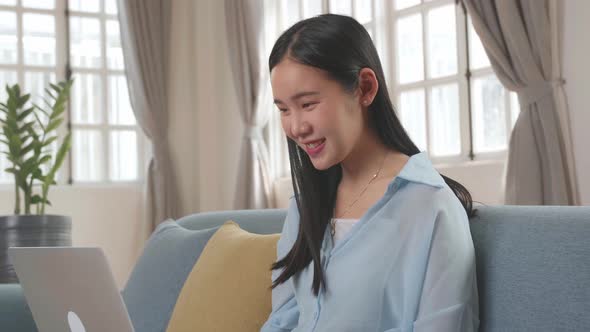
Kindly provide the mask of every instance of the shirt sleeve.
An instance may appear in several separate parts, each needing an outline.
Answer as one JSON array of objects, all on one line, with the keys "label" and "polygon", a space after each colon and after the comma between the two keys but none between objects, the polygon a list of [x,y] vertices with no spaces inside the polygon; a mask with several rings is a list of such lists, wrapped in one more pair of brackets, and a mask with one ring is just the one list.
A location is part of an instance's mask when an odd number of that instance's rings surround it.
[{"label": "shirt sleeve", "polygon": [[[272,289],[272,310],[267,320],[261,328],[260,332],[286,332],[291,331],[297,327],[299,316],[299,308],[295,297],[291,279]],[[297,236],[299,219],[297,207],[295,198],[293,196],[290,201],[289,206],[281,235],[277,243],[277,256],[279,260],[285,257],[292,247]],[[276,280],[283,270],[282,268],[277,270],[272,270],[272,281]]]},{"label": "shirt sleeve", "polygon": [[431,238],[429,251],[417,315],[413,325],[415,332],[477,332],[479,323],[478,297],[474,249],[467,216],[459,201],[446,204],[437,214]]}]

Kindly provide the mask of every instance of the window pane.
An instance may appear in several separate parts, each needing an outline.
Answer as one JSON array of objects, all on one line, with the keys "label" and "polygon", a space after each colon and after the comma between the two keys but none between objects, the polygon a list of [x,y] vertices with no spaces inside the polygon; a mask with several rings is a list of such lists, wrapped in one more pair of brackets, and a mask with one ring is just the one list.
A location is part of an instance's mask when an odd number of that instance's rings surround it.
[{"label": "window pane", "polygon": [[299,5],[299,1],[285,0],[281,0],[281,22],[284,29],[288,28],[295,23],[300,20]]},{"label": "window pane", "polygon": [[406,8],[417,5],[420,3],[420,0],[394,0],[395,8],[397,10],[403,9]]},{"label": "window pane", "polygon": [[[37,104],[45,110],[49,108],[43,101],[44,97],[48,102],[53,103],[49,96],[47,96],[45,92],[45,88],[49,88],[49,82],[55,84],[55,72],[25,72],[24,79],[25,79],[24,86],[24,91],[31,94],[30,102]],[[47,118],[42,116],[40,117],[43,121]]]},{"label": "window pane", "polygon": [[16,0],[0,0],[0,5],[3,5],[12,6],[16,5]]},{"label": "window pane", "polygon": [[11,86],[17,83],[17,75],[15,71],[0,71],[0,101],[5,102],[8,96],[6,90],[6,85],[7,85]]},{"label": "window pane", "polygon": [[106,22],[107,40],[107,60],[109,69],[124,69],[124,65],[122,48],[121,44],[120,35],[119,25],[118,21],[110,20]]},{"label": "window pane", "polygon": [[109,80],[109,99],[110,103],[109,112],[109,124],[126,125],[135,125],[135,118],[130,104],[127,83],[125,76],[121,75],[119,76],[111,76]]},{"label": "window pane", "polygon": [[506,110],[504,88],[494,75],[473,79],[473,124],[474,146],[475,152],[481,152],[501,150],[506,148]]},{"label": "window pane", "polygon": [[23,36],[24,56],[25,64],[34,65],[54,66],[56,62],[55,19],[54,16],[49,15],[31,14],[23,14]]},{"label": "window pane", "polygon": [[459,106],[458,85],[455,83],[434,87],[430,92],[429,110],[430,134],[430,152],[435,156],[443,156],[458,155],[461,151]]},{"label": "window pane", "polygon": [[71,62],[73,67],[92,68],[100,68],[102,64],[101,57],[101,41],[100,24],[98,19],[90,18],[70,17],[70,32],[71,40],[70,44],[71,54]]},{"label": "window pane", "polygon": [[[304,0],[303,3],[304,17],[307,18],[322,14],[323,9],[322,8],[322,1],[314,0]],[[295,2],[297,1],[292,1]]]},{"label": "window pane", "polygon": [[55,1],[53,0],[22,0],[22,5],[25,7],[40,9],[54,9],[55,7]]},{"label": "window pane", "polygon": [[90,181],[92,182],[101,181],[105,179],[103,167],[103,143],[101,132],[98,130],[74,129],[73,132],[72,151],[73,163],[73,179],[76,181]]},{"label": "window pane", "polygon": [[75,74],[74,79],[71,101],[72,111],[72,122],[79,124],[98,124],[103,123],[103,104],[102,81],[100,76],[96,74]]},{"label": "window pane", "polygon": [[406,17],[400,18],[397,23],[397,38],[396,49],[398,78],[400,83],[406,83],[418,81],[424,78],[423,58],[422,25],[422,17],[420,13]]},{"label": "window pane", "polygon": [[69,10],[73,11],[88,12],[92,12],[94,13],[99,12],[100,8],[100,4],[99,0],[69,0],[68,4],[69,8]]},{"label": "window pane", "polygon": [[107,14],[112,14],[114,15],[118,13],[118,9],[117,2],[116,0],[106,0],[105,3],[105,10]]},{"label": "window pane", "polygon": [[137,143],[137,136],[135,131],[113,131],[110,136],[110,175],[112,181],[120,181],[137,180],[137,164],[138,160]]},{"label": "window pane", "polygon": [[511,117],[511,129],[515,127],[514,126],[518,118],[520,111],[520,105],[519,103],[517,94],[514,92],[509,92],[510,97]]},{"label": "window pane", "polygon": [[457,73],[457,49],[455,19],[455,4],[449,4],[429,11],[428,16],[428,44],[429,52],[428,67],[429,77],[434,78],[443,76],[452,75]]},{"label": "window pane", "polygon": [[3,11],[0,11],[0,63],[9,64],[13,64],[17,62],[17,32],[16,13]]},{"label": "window pane", "polygon": [[469,27],[469,43],[470,69],[476,69],[485,67],[489,67],[491,65],[488,58],[480,39],[474,29],[470,18],[468,23]]},{"label": "window pane", "polygon": [[423,89],[415,90],[404,92],[400,94],[400,117],[403,125],[412,140],[418,147],[422,151],[427,150],[426,137],[426,126],[425,103],[425,94]]},{"label": "window pane", "polygon": [[373,17],[372,16],[372,7],[373,1],[371,0],[356,0],[354,1],[355,7],[355,18],[362,24],[368,23],[368,22],[372,21]]},{"label": "window pane", "polygon": [[352,10],[351,1],[353,0],[330,0],[329,3],[329,11],[330,13],[343,15],[350,16],[352,15]]},{"label": "window pane", "polygon": [[385,55],[387,54],[386,48],[387,50],[387,44],[383,42],[378,42],[381,40],[377,40],[373,39],[378,53],[379,59],[381,63],[384,73],[386,80],[386,82],[390,82],[389,62],[387,57],[386,59]]},{"label": "window pane", "polygon": [[264,15],[264,28],[263,32],[264,38],[264,46],[265,50],[264,53],[264,58],[267,59],[270,55],[271,50],[279,34],[279,25],[277,19],[279,4],[276,0],[265,0],[264,5],[264,11],[272,14],[268,15]]}]

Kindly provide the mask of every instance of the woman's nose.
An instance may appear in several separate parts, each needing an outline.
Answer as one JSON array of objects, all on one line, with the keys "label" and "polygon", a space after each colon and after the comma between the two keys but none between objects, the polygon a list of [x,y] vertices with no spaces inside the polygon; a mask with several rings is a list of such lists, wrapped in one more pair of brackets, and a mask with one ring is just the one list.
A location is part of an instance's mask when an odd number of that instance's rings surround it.
[{"label": "woman's nose", "polygon": [[311,127],[308,122],[304,121],[293,121],[291,130],[294,136],[298,138],[301,137],[307,136],[311,131]]}]

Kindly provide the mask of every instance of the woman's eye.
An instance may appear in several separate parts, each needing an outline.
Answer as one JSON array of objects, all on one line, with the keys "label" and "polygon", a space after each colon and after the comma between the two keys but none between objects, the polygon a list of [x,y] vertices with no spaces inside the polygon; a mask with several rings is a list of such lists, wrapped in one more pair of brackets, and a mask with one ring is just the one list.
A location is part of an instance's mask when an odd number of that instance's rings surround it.
[{"label": "woman's eye", "polygon": [[302,105],[303,108],[307,108],[315,104],[316,103],[306,103]]},{"label": "woman's eye", "polygon": [[285,108],[278,108],[279,112],[285,112],[288,110]]}]

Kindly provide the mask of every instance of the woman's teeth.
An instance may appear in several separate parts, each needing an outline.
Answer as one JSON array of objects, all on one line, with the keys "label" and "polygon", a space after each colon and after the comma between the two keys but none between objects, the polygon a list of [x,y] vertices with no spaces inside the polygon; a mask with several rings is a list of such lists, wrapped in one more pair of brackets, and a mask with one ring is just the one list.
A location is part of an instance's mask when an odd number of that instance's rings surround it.
[{"label": "woman's teeth", "polygon": [[322,142],[323,144],[323,140],[321,140],[314,143],[310,143],[305,145],[309,148],[314,148],[321,144]]}]

